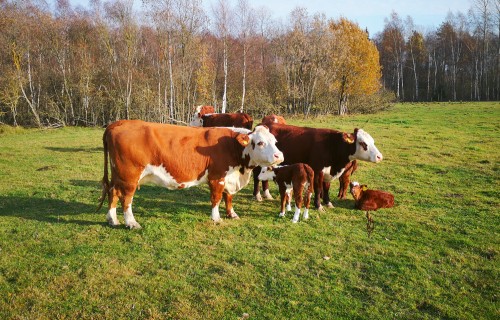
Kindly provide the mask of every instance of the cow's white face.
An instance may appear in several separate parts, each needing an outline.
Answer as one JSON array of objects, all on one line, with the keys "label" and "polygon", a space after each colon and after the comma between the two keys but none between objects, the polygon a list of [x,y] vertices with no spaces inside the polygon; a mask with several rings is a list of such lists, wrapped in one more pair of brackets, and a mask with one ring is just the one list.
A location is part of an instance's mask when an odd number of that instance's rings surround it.
[{"label": "cow's white face", "polygon": [[203,127],[203,120],[199,115],[199,113],[195,113],[192,118],[192,119],[189,124],[189,126],[194,127]]},{"label": "cow's white face", "polygon": [[249,139],[248,143],[245,147],[243,154],[243,158],[248,155],[250,158],[249,166],[272,166],[280,163],[284,161],[283,153],[276,147],[276,138],[270,133],[268,128],[264,126],[258,126],[248,135]]},{"label": "cow's white face", "polygon": [[366,161],[378,163],[378,162],[382,161],[383,157],[375,145],[374,140],[370,135],[361,129],[358,129],[355,141],[356,145],[356,150],[354,154],[349,156],[349,159],[352,160],[356,159]]},{"label": "cow's white face", "polygon": [[274,178],[276,175],[272,169],[271,167],[262,167],[260,174],[258,175],[258,179],[263,181],[274,180]]}]

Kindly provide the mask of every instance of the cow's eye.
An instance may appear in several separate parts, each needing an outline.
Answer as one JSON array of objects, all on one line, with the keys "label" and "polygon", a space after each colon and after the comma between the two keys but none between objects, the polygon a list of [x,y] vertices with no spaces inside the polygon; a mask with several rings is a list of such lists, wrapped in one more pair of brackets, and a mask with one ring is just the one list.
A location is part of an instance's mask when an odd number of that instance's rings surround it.
[{"label": "cow's eye", "polygon": [[265,142],[261,141],[257,143],[257,145],[262,147],[263,145],[264,147],[264,143]]}]

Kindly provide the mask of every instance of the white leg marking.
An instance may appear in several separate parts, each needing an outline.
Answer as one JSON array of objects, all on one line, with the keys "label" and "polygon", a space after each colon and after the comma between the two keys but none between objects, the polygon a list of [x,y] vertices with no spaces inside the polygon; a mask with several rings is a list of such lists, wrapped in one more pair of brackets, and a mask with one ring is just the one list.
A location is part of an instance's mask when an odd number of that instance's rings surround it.
[{"label": "white leg marking", "polygon": [[303,218],[305,220],[307,220],[309,218],[308,209],[306,209],[308,208],[304,209]]},{"label": "white leg marking", "polygon": [[269,189],[267,189],[264,191],[264,195],[265,199],[272,200],[273,200],[273,198],[271,194],[270,193]]},{"label": "white leg marking", "polygon": [[125,225],[131,229],[140,229],[141,227],[139,223],[137,223],[134,217],[132,210],[132,205],[131,203],[126,211],[124,211],[124,213]]},{"label": "white leg marking", "polygon": [[239,219],[239,217],[234,210],[234,208],[231,208],[230,213],[230,217],[233,219]]},{"label": "white leg marking", "polygon": [[292,211],[291,204],[292,203],[288,202],[286,208],[287,211]]},{"label": "white leg marking", "polygon": [[116,226],[120,224],[119,220],[117,219],[116,208],[117,207],[109,209],[108,214],[107,212],[106,218],[108,222],[111,226]]},{"label": "white leg marking", "polygon": [[221,221],[219,210],[219,208],[220,200],[212,209],[211,217],[214,222],[218,222]]},{"label": "white leg marking", "polygon": [[281,212],[280,211],[279,217],[284,217],[285,215],[285,211]]},{"label": "white leg marking", "polygon": [[334,208],[333,204],[330,202],[329,202],[326,204],[327,208]]},{"label": "white leg marking", "polygon": [[258,193],[254,196],[255,200],[259,201],[259,202],[263,201],[263,199],[260,193],[260,190],[259,193]]},{"label": "white leg marking", "polygon": [[295,211],[294,216],[292,220],[293,223],[297,223],[299,221],[300,213],[301,210],[297,207],[295,207]]}]

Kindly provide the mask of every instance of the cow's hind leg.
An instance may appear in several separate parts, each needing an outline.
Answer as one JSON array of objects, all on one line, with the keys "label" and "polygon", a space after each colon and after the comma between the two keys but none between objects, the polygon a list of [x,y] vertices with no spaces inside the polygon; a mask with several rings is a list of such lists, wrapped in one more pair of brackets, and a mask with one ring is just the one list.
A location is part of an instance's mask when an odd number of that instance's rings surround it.
[{"label": "cow's hind leg", "polygon": [[124,194],[121,199],[122,207],[123,207],[124,217],[126,227],[130,228],[131,229],[140,229],[141,227],[139,223],[135,220],[132,210],[133,195],[134,195],[136,188],[136,186],[129,186],[124,189]]},{"label": "cow's hind leg", "polygon": [[235,219],[239,219],[239,216],[236,214],[232,205],[232,195],[225,192],[224,191],[223,196],[224,200],[226,204],[226,216],[229,218]]},{"label": "cow's hind leg", "polygon": [[304,206],[305,207],[303,215],[303,219],[306,220],[309,218],[308,212],[312,195],[312,185],[309,185],[309,184],[305,186],[306,191],[305,195]]},{"label": "cow's hind leg", "polygon": [[120,225],[120,223],[117,217],[116,209],[119,198],[120,195],[118,190],[116,188],[112,187],[108,192],[108,200],[109,204],[108,211],[106,217],[107,220],[110,226],[116,226]]},{"label": "cow's hind leg", "polygon": [[286,212],[285,209],[285,208],[287,201],[287,192],[286,187],[282,186],[279,187],[280,197],[280,208],[281,208],[279,216],[282,217],[284,217]]},{"label": "cow's hind leg", "polygon": [[294,186],[293,191],[295,203],[295,211],[294,216],[292,220],[293,223],[297,223],[299,220],[301,210],[302,206],[302,201],[303,185],[298,185],[300,186]]}]

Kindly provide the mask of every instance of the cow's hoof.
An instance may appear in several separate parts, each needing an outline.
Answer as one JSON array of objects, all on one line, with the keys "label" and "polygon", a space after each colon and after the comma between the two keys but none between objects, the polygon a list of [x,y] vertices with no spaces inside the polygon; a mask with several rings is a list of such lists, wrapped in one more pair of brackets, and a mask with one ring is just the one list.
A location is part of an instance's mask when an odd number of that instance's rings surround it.
[{"label": "cow's hoof", "polygon": [[284,217],[285,216],[285,212],[280,212],[279,215],[279,217]]},{"label": "cow's hoof", "polygon": [[298,219],[296,220],[297,219],[292,219],[292,223],[297,223],[298,221]]},{"label": "cow's hoof", "polygon": [[274,199],[270,193],[269,190],[265,190],[264,195],[265,199],[270,200],[274,200]]},{"label": "cow's hoof", "polygon": [[323,206],[321,204],[318,208],[317,206],[317,210],[321,212],[324,212],[325,210]]},{"label": "cow's hoof", "polygon": [[233,219],[240,219],[238,215],[235,213],[230,214],[232,215],[228,215],[228,218]]},{"label": "cow's hoof", "polygon": [[109,225],[109,226],[113,227],[117,227],[121,224],[120,223],[119,221],[114,221],[110,219],[107,219],[107,221]]},{"label": "cow's hoof", "polygon": [[126,227],[132,230],[133,229],[140,229],[142,228],[140,224],[136,222],[134,222],[126,224]]},{"label": "cow's hoof", "polygon": [[254,196],[254,198],[255,200],[259,202],[263,201],[263,199],[260,193]]},{"label": "cow's hoof", "polygon": [[333,204],[330,202],[329,201],[326,205],[327,208],[334,208]]}]

